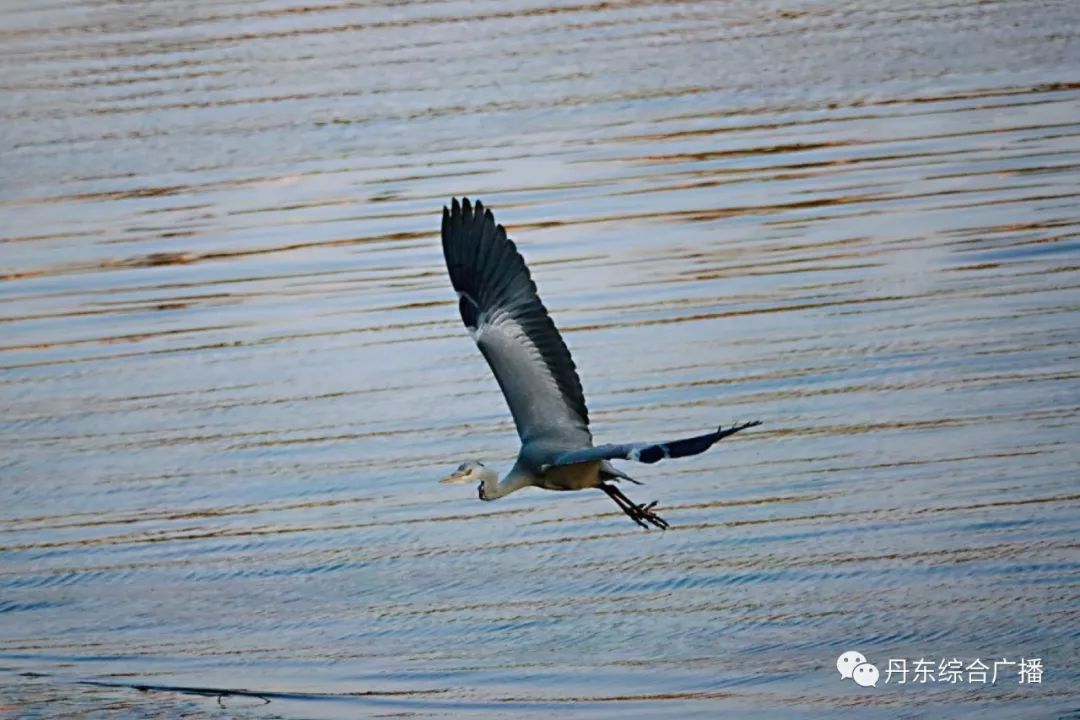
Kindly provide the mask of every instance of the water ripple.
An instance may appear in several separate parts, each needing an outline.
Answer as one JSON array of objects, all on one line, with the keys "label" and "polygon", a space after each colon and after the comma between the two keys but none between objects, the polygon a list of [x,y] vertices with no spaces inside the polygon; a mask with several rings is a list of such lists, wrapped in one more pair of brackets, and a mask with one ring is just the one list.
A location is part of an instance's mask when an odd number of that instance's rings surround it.
[{"label": "water ripple", "polygon": [[[893,4],[425,3],[84,4],[55,1],[2,9],[0,245],[0,600],[4,716],[76,717],[106,706],[114,717],[236,717],[485,716],[679,717],[1067,717],[1077,707],[1076,621],[1078,248],[1077,16],[1066,3]],[[441,488],[434,481],[470,456],[509,466],[518,445],[498,387],[458,322],[438,243],[438,211],[449,196],[482,197],[514,236],[581,370],[598,442],[678,435],[746,418],[767,422],[698,458],[628,470],[647,485],[626,489],[638,501],[658,500],[672,529],[641,533],[600,493],[521,493],[491,505],[476,502],[474,488]],[[854,646],[869,657],[1043,657],[1045,683],[860,689],[835,682],[834,657]]]}]

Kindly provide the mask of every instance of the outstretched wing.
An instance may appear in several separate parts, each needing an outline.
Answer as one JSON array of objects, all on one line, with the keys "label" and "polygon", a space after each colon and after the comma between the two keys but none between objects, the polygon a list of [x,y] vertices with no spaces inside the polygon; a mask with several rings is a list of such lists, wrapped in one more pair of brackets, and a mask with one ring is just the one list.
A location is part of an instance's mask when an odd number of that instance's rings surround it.
[{"label": "outstretched wing", "polygon": [[727,429],[719,428],[714,432],[678,440],[655,443],[645,443],[610,444],[569,452],[561,455],[543,469],[599,460],[623,459],[652,464],[666,458],[675,458],[699,454],[705,451],[721,439],[747,428],[760,425],[760,421],[754,421],[733,426]]},{"label": "outstretched wing", "polygon": [[452,284],[458,294],[461,317],[493,371],[509,406],[522,442],[541,441],[554,447],[582,448],[591,446],[587,410],[580,381],[569,351],[542,303],[523,259],[501,225],[496,225],[492,213],[478,201],[473,207],[467,198],[460,204],[454,198],[451,209],[443,209],[442,232],[443,249]]}]

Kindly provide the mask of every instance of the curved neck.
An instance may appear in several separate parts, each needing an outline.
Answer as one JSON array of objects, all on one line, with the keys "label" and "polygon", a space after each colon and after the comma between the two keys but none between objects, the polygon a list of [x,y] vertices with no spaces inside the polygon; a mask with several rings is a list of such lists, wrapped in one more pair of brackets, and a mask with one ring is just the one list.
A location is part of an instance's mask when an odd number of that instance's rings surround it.
[{"label": "curved neck", "polygon": [[500,480],[494,471],[488,470],[483,477],[483,494],[485,500],[494,500],[507,495],[530,485],[531,481],[530,477],[518,471],[515,466],[505,477]]}]

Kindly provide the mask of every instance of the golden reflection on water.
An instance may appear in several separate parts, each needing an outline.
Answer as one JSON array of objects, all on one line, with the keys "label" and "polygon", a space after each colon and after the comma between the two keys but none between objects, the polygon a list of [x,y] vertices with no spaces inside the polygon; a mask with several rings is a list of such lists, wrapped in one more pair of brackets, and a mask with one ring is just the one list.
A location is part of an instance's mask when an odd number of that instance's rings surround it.
[{"label": "golden reflection on water", "polygon": [[[0,429],[0,717],[167,716],[309,717],[578,715],[592,717],[892,717],[900,707],[954,716],[1064,717],[1077,706],[1075,593],[1077,514],[1078,109],[1077,13],[1053,4],[691,3],[451,3],[45,4],[1,10],[0,142]],[[638,531],[601,496],[526,492],[491,505],[433,482],[465,457],[509,464],[518,445],[498,388],[458,322],[436,235],[441,204],[466,193],[490,204],[520,246],[580,368],[598,441],[667,436],[752,418],[766,423],[701,457],[632,471],[674,526],[664,533]],[[1043,685],[861,689],[835,681],[834,657],[854,646],[872,658],[1041,656],[1049,670]]]}]

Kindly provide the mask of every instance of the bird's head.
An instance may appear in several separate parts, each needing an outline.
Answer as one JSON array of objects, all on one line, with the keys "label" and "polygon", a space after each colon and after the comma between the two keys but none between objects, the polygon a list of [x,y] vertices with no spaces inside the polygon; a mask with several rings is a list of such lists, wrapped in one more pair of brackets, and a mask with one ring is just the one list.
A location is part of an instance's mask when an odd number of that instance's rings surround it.
[{"label": "bird's head", "polygon": [[468,461],[460,465],[455,472],[440,481],[443,484],[460,484],[474,482],[478,482],[478,495],[481,500],[488,500],[498,482],[498,477],[496,473],[479,461]]}]

